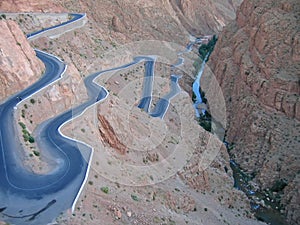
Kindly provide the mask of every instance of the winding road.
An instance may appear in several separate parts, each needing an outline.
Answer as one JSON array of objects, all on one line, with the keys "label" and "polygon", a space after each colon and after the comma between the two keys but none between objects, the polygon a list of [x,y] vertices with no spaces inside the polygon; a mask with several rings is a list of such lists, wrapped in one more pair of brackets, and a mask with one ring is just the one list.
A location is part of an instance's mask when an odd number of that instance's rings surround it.
[{"label": "winding road", "polygon": [[[60,132],[61,125],[84,111],[87,106],[106,97],[107,93],[105,89],[96,88],[94,83],[92,84],[87,83],[90,97],[89,101],[54,118],[45,122],[38,127],[39,135],[36,139],[40,146],[45,146],[44,150],[58,163],[56,169],[48,174],[42,175],[31,173],[23,167],[18,154],[18,149],[22,149],[18,136],[19,136],[14,119],[14,111],[20,102],[61,78],[66,69],[66,65],[56,57],[36,49],[36,55],[44,62],[46,70],[42,77],[34,84],[22,91],[12,96],[0,106],[0,116],[1,120],[0,133],[0,219],[15,224],[46,224],[50,222],[62,212],[73,207],[85,181],[88,169],[88,162],[91,157],[92,148],[63,136]],[[83,18],[86,14],[73,14],[73,18],[69,23]],[[36,32],[27,36],[32,37],[40,34],[42,32]],[[59,25],[64,26],[68,22]],[[101,94],[101,98],[97,97]]]},{"label": "winding road", "polygon": [[[155,58],[146,56],[140,57],[136,57],[131,63],[107,70],[92,74],[85,78],[84,82],[89,96],[88,100],[80,105],[44,122],[38,126],[36,133],[38,134],[35,138],[40,148],[43,148],[47,155],[52,158],[56,165],[55,170],[43,175],[35,174],[25,169],[22,164],[18,155],[19,149],[23,148],[20,142],[17,127],[18,126],[14,120],[14,113],[20,102],[53,83],[62,77],[67,67],[61,60],[54,56],[36,49],[36,56],[44,62],[46,70],[42,77],[35,83],[24,90],[8,98],[0,107],[0,116],[1,120],[0,131],[0,219],[14,224],[34,224],[38,225],[50,223],[62,212],[71,208],[73,210],[76,202],[86,181],[93,152],[92,147],[65,136],[60,132],[60,128],[67,122],[81,115],[86,109],[103,100],[108,96],[108,91],[94,82],[95,78],[104,73],[125,69],[135,64],[145,61],[146,63],[142,97],[138,107],[143,108],[150,116],[163,118],[168,109],[171,99],[181,91],[178,81],[180,76],[172,75],[170,81],[170,92],[157,101],[155,108],[151,111],[150,108],[152,98]],[[68,25],[85,17],[85,14],[71,14],[72,19],[59,25],[36,32],[27,35],[28,39],[35,37],[46,31]],[[184,61],[180,59],[180,63],[173,66],[180,65]]]}]

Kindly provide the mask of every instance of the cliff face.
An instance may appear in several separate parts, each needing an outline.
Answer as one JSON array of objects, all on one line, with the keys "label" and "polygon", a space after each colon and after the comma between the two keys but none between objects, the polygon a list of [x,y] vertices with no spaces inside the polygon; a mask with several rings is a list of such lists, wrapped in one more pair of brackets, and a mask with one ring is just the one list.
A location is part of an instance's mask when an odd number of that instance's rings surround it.
[{"label": "cliff face", "polygon": [[[143,0],[136,1],[124,0],[118,0],[110,1],[106,0],[96,1],[80,1],[80,7],[91,17],[103,27],[106,26],[113,31],[110,35],[115,36],[119,39],[137,39],[141,40],[150,39],[156,39],[180,42],[188,37],[188,33],[196,35],[219,32],[225,24],[235,18],[235,12],[236,6],[240,4],[242,0],[236,0],[232,1],[228,0],[219,0],[215,1],[207,0],[203,1],[191,0],[183,0],[179,1],[171,0],[155,0],[151,1]],[[94,8],[102,12],[101,14],[95,13]],[[69,7],[74,7],[74,5]]]},{"label": "cliff face", "polygon": [[30,46],[26,38],[21,30],[15,22],[6,20],[0,20],[0,31],[1,29],[0,41],[0,101],[4,100],[8,96],[26,87],[34,82],[41,74],[44,69],[44,65],[36,56],[35,52]]},{"label": "cliff face", "polygon": [[16,0],[5,0],[0,2],[0,7],[1,11],[18,12],[22,11],[25,12],[33,12],[31,11],[38,12],[60,12],[63,8],[53,0],[47,1],[36,1]]},{"label": "cliff face", "polygon": [[300,209],[297,203],[300,199],[299,193],[300,147],[300,101],[299,97],[300,89],[300,45],[299,18],[300,6],[297,0],[283,1],[272,1],[244,0],[237,14],[237,20],[226,27],[221,34],[209,64],[221,86],[226,100],[227,107],[228,127],[226,139],[233,144],[232,155],[242,168],[255,175],[255,181],[259,183],[262,188],[269,188],[275,190],[276,183],[288,183],[281,193],[283,193],[281,202],[285,207],[285,212],[289,221],[293,223],[299,222]]},{"label": "cliff face", "polygon": [[137,40],[154,39],[181,42],[186,41],[189,33],[195,35],[220,32],[224,25],[235,18],[235,10],[242,0],[207,0],[203,1],[193,0],[152,0],[154,1],[142,0],[135,1],[127,0],[96,0],[98,1],[89,0],[71,1],[67,0],[53,1],[55,0],[48,1],[44,0],[38,1],[16,0],[5,0],[0,3],[0,7],[1,11],[16,12],[86,12],[90,20],[92,20],[97,23],[98,28],[103,29],[103,33],[107,33],[109,37],[114,39],[121,43],[125,41]]},{"label": "cliff face", "polygon": [[229,0],[221,1],[216,1],[206,0],[202,1],[194,0],[170,0],[174,10],[177,14],[178,18],[180,18],[181,22],[190,33],[195,34],[199,34],[217,32],[221,31],[224,26],[231,20],[235,19],[236,14],[235,12],[238,6],[241,4],[242,0],[238,0],[228,1]]}]

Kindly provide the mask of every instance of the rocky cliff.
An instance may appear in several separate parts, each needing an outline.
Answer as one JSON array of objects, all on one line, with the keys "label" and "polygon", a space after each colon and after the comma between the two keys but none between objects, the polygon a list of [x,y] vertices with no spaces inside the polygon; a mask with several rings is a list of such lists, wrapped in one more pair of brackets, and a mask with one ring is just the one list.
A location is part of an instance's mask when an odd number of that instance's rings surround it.
[{"label": "rocky cliff", "polygon": [[0,41],[0,101],[4,100],[7,97],[19,90],[21,90],[34,82],[41,74],[44,69],[43,63],[37,58],[35,53],[29,44],[25,36],[22,31],[19,27],[14,21],[4,20],[0,20],[0,31],[1,29]]},{"label": "rocky cliff", "polygon": [[189,32],[195,35],[199,34],[216,32],[220,32],[225,25],[230,21],[235,19],[236,13],[235,13],[237,8],[243,0],[223,1],[215,1],[207,0],[203,1],[193,0],[169,0],[173,8],[181,22]]},{"label": "rocky cliff", "polygon": [[[115,0],[113,1],[104,0],[100,1],[80,1],[81,8],[91,16],[102,28],[106,27],[112,30],[111,36],[123,40],[136,40],[155,39],[171,41],[175,41],[180,43],[187,38],[189,34],[197,35],[202,34],[219,32],[226,23],[235,18],[235,10],[242,0],[237,0],[231,1],[227,0],[223,1],[214,1],[208,0],[204,1],[188,0],[174,1],[176,0],[156,0],[152,1],[142,0],[137,1],[123,0]],[[96,8],[103,13],[100,14],[95,12],[94,9]],[[74,9],[74,5],[70,4],[69,7]]]},{"label": "rocky cliff", "polygon": [[195,35],[220,32],[224,25],[235,18],[235,10],[242,0],[207,0],[203,1],[191,0],[182,0],[178,1],[172,0],[155,0],[151,1],[143,0],[134,1],[128,0],[102,0],[94,1],[90,0],[84,1],[83,0],[77,1],[64,0],[56,1],[53,0],[49,1],[44,0],[38,1],[16,0],[5,0],[0,3],[0,10],[6,12],[86,12],[90,20],[97,23],[97,26],[109,35],[109,37],[115,39],[119,42],[134,40],[156,39],[180,42],[187,40],[188,34],[193,34]]},{"label": "rocky cliff", "polygon": [[227,107],[228,127],[226,139],[232,144],[231,154],[241,167],[253,175],[255,180],[262,189],[270,189],[274,195],[280,194],[285,214],[289,222],[293,224],[299,223],[300,208],[298,204],[300,200],[299,190],[300,186],[299,182],[300,132],[300,62],[300,34],[299,30],[300,8],[299,2],[295,0],[285,1],[272,1],[244,0],[237,14],[237,19],[223,30],[209,64],[221,86],[226,100]]},{"label": "rocky cliff", "polygon": [[64,8],[54,0],[46,1],[35,1],[15,0],[5,0],[0,2],[0,7],[1,11],[8,12],[6,11],[13,12],[40,12],[60,12]]}]

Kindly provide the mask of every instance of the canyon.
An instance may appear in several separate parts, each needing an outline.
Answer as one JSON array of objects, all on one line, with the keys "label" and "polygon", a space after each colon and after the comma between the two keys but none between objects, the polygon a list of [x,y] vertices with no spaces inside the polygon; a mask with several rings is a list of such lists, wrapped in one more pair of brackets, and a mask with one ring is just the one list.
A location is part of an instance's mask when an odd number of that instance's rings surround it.
[{"label": "canyon", "polygon": [[226,101],[228,124],[226,139],[231,144],[230,153],[236,161],[247,173],[252,174],[254,181],[258,183],[261,189],[268,189],[275,195],[280,195],[284,213],[291,224],[299,224],[299,204],[300,198],[299,191],[299,165],[300,103],[299,93],[300,89],[299,59],[300,54],[299,31],[299,15],[300,9],[297,1],[244,1],[237,14],[237,19],[223,29],[209,65],[221,85]]},{"label": "canyon", "polygon": [[[142,64],[124,71],[102,76],[97,81],[111,92],[109,97],[97,106],[90,108],[80,117],[63,127],[64,134],[89,144],[95,149],[88,181],[79,199],[74,212],[66,212],[56,219],[57,224],[98,224],[102,222],[114,224],[264,224],[255,220],[248,200],[244,193],[233,188],[233,180],[229,162],[230,158],[234,159],[242,169],[253,176],[253,182],[261,189],[269,189],[280,196],[281,212],[292,225],[300,221],[299,214],[299,121],[300,117],[299,84],[299,5],[296,0],[282,2],[276,1],[222,1],[171,0],[155,1],[140,0],[133,2],[129,0],[45,1],[6,0],[0,3],[0,11],[5,12],[26,12],[15,17],[13,21],[3,18],[0,23],[3,33],[0,38],[1,58],[1,101],[37,80],[43,71],[43,64],[36,58],[32,47],[42,49],[63,59],[68,66],[66,73],[62,79],[33,96],[35,105],[27,101],[20,105],[20,109],[25,109],[23,118],[21,110],[16,117],[33,133],[40,123],[84,101],[87,97],[82,79],[92,73],[130,62],[137,51],[161,54],[161,43],[166,42],[177,45],[171,50],[183,51],[191,35],[218,34],[219,39],[203,76],[213,73],[220,85],[226,104],[226,141],[230,143],[229,154],[220,140],[214,140],[221,148],[210,164],[203,171],[199,166],[210,140],[215,137],[199,126],[195,120],[191,97],[191,88],[196,72],[192,64],[197,58],[197,49],[194,50],[184,68],[176,70],[184,75],[180,82],[183,91],[174,99],[163,123],[136,109],[141,90],[137,88],[142,82],[144,70]],[[167,156],[177,144],[191,155],[185,166],[169,173],[169,177],[162,179],[160,173],[145,178],[140,170],[136,172],[144,182],[151,185],[133,185],[134,171],[125,167],[120,174],[118,162],[132,163],[137,167],[154,166]],[[54,15],[44,16],[26,14],[29,12],[55,13],[74,12],[86,12],[88,19],[87,24],[81,28],[56,37],[43,37],[28,43],[23,33],[29,33],[67,20],[67,13],[59,18]],[[49,163],[42,157],[31,157],[32,148],[42,151],[35,145],[25,147],[24,166],[37,173],[47,173]],[[162,78],[153,86],[156,97],[168,91],[168,76],[171,72],[168,63],[158,61],[155,67],[157,77]],[[157,39],[161,42],[146,42]],[[138,147],[146,151],[137,152]],[[145,44],[151,47],[143,50]],[[149,138],[148,133],[151,127],[152,132]],[[171,61],[177,60],[172,54]],[[118,180],[111,175],[120,176]]]}]

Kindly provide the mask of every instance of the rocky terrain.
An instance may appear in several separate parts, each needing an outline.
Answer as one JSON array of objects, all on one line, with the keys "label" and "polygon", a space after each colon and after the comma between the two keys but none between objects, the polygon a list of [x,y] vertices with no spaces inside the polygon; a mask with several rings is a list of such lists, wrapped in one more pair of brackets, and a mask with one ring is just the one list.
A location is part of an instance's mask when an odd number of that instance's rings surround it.
[{"label": "rocky terrain", "polygon": [[[269,188],[282,196],[283,211],[290,222],[296,224],[299,219],[299,177],[296,173],[299,169],[299,82],[299,25],[299,7],[296,0],[283,3],[267,1],[245,1],[238,13],[237,21],[229,23],[235,16],[235,12],[241,1],[230,1],[158,0],[151,1],[143,0],[133,1],[127,0],[43,1],[8,0],[0,2],[0,11],[68,12],[87,12],[88,23],[83,27],[54,38],[44,37],[30,42],[32,46],[60,56],[68,65],[68,69],[61,80],[32,97],[34,104],[29,99],[20,106],[16,119],[25,123],[29,131],[34,133],[36,126],[45,120],[85,100],[86,94],[82,79],[93,72],[131,62],[133,53],[146,51],[135,47],[147,46],[155,54],[163,42],[142,42],[146,40],[154,40],[176,43],[176,52],[184,49],[189,40],[189,34],[205,34],[218,33],[227,25],[221,34],[215,51],[211,58],[209,65],[220,83],[226,100],[228,127],[226,139],[231,143],[232,149],[230,153],[242,168],[255,175],[255,181],[263,188]],[[190,95],[183,91],[172,102],[172,106],[163,121],[154,120],[137,108],[143,74],[143,65],[139,65],[122,74],[109,75],[97,81],[110,91],[109,98],[102,103],[89,109],[84,114],[63,128],[64,133],[89,144],[95,149],[88,181],[73,213],[69,212],[57,219],[58,224],[254,224],[261,224],[254,220],[246,196],[232,187],[233,181],[229,163],[229,156],[221,142],[215,140],[216,146],[221,146],[212,160],[205,150],[213,136],[198,126],[195,120]],[[58,16],[52,15],[45,17],[27,13],[13,18],[25,33],[40,29],[66,20],[67,14]],[[24,163],[35,172],[43,173],[52,168],[40,149],[35,144],[23,152]],[[177,171],[161,167],[148,174],[148,168],[164,165],[163,160],[175,150],[186,150],[190,158],[183,157],[185,166],[177,169],[175,161],[170,161]],[[169,90],[166,81],[169,70],[158,64],[155,70],[162,83],[157,82],[154,91],[156,98]],[[184,90],[189,91],[194,75],[189,63],[181,70],[186,77],[180,82]],[[20,90],[39,77],[43,67],[29,74],[32,78],[13,90]],[[33,55],[26,65],[41,64]],[[32,149],[40,151],[41,157],[32,156]],[[4,45],[9,46],[17,41],[7,42],[0,38]],[[24,67],[8,67],[11,71],[24,69]],[[176,59],[171,53],[172,59],[165,64],[172,64]],[[14,22],[0,21],[6,27]],[[18,55],[22,55],[20,46],[16,44]],[[199,162],[210,162],[202,168]],[[275,184],[288,184],[281,189]],[[156,171],[166,172],[166,177]],[[29,45],[22,34],[24,44]],[[134,167],[125,167],[128,163]],[[11,63],[5,61],[6,67]],[[177,121],[178,114],[182,120]],[[9,58],[14,59],[13,53]]]},{"label": "rocky terrain", "polygon": [[183,25],[189,32],[194,35],[215,33],[216,32],[220,32],[225,25],[226,25],[228,21],[235,19],[236,11],[242,0],[227,1],[222,1],[224,2],[205,0],[206,1],[188,0],[169,0],[174,10],[177,14],[176,15],[180,20]]},{"label": "rocky terrain", "polygon": [[13,94],[19,90],[23,89],[33,83],[42,73],[44,69],[44,65],[36,56],[34,51],[28,42],[25,36],[22,31],[17,24],[13,21],[7,21],[3,18],[0,22],[1,35],[0,40],[0,101],[2,101],[7,97]]},{"label": "rocky terrain", "polygon": [[[87,186],[80,198],[75,211],[72,215],[68,214],[58,219],[58,224],[96,224],[101,221],[110,224],[183,224],[261,224],[254,220],[248,202],[243,193],[232,188],[231,170],[226,171],[224,167],[229,168],[229,158],[226,150],[222,143],[195,123],[190,123],[194,117],[189,95],[184,91],[172,101],[172,105],[163,120],[152,118],[136,107],[140,97],[143,72],[143,67],[137,65],[125,71],[105,74],[100,77],[97,82],[106,86],[110,91],[109,97],[95,108],[88,109],[83,116],[64,127],[63,131],[70,136],[87,143],[94,148],[94,156]],[[201,158],[213,149],[209,145],[210,138],[215,139],[217,155],[205,169],[201,169]],[[158,92],[163,93],[168,91],[164,85],[165,79],[159,79],[154,87]],[[164,74],[158,72],[157,77],[166,78]],[[209,157],[202,160],[209,162]]]},{"label": "rocky terrain", "polygon": [[[44,37],[31,42],[32,46],[54,54],[63,59],[67,63],[68,68],[62,80],[38,93],[33,98],[37,104],[31,104],[29,99],[20,106],[18,120],[25,123],[30,132],[34,132],[36,126],[41,122],[69,108],[70,106],[78,104],[86,98],[83,83],[81,79],[93,72],[130,62],[132,58],[130,55],[117,58],[106,53],[113,51],[118,51],[120,44],[126,44],[125,48],[128,48],[137,54],[141,54],[141,51],[136,51],[136,45],[143,46],[148,46],[142,41],[147,40],[153,40],[165,41],[177,44],[176,51],[184,50],[185,46],[189,40],[189,34],[174,11],[170,2],[166,1],[149,2],[147,1],[138,1],[134,3],[130,1],[117,1],[113,2],[104,0],[99,2],[91,1],[63,1],[59,2],[49,1],[43,1],[28,4],[27,1],[10,1],[8,0],[1,3],[1,11],[15,12],[16,11],[26,12],[30,11],[41,12],[43,8],[48,9],[52,12],[86,12],[88,16],[88,23],[79,30],[72,31],[54,39]],[[63,22],[67,19],[67,15],[59,14],[56,16],[50,13],[48,16],[37,14],[30,14],[26,13],[21,15],[8,15],[7,18],[11,18],[18,23],[24,33],[28,33]],[[41,172],[45,166],[33,166],[37,172]],[[190,76],[193,76],[191,67],[185,69]],[[32,152],[31,148],[35,148],[38,146],[29,146],[28,155]],[[197,32],[207,29],[203,27],[197,27]],[[28,156],[26,162],[30,163],[33,159]],[[192,84],[184,84],[186,90]],[[234,14],[233,8],[230,4],[231,14]],[[226,23],[229,21],[224,19],[222,23]],[[193,79],[185,79],[191,83]],[[99,15],[99,11],[104,12]]]},{"label": "rocky terrain", "polygon": [[226,27],[221,34],[209,65],[220,83],[226,100],[228,123],[226,139],[231,144],[230,153],[243,169],[254,177],[254,181],[258,183],[261,189],[269,189],[276,196],[280,195],[284,213],[291,224],[299,224],[300,218],[299,168],[300,100],[300,72],[300,55],[299,28],[300,9],[297,1],[244,1],[237,15],[237,20]]},{"label": "rocky terrain", "polygon": [[52,12],[60,12],[64,10],[64,9],[60,4],[53,0],[49,1],[34,1],[14,0],[5,0],[0,2],[0,7],[1,11],[6,12],[43,12],[47,13]]}]

